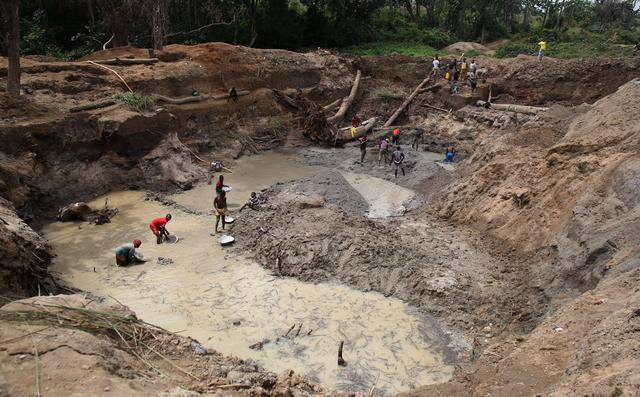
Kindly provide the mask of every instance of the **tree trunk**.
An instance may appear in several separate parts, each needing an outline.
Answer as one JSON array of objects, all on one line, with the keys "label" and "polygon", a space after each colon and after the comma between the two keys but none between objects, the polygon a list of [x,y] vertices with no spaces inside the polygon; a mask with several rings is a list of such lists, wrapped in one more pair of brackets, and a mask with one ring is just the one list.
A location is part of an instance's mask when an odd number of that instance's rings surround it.
[{"label": "tree trunk", "polygon": [[541,26],[544,29],[547,20],[549,15],[549,11],[551,6],[551,0],[547,0],[545,3],[545,12]]},{"label": "tree trunk", "polygon": [[352,87],[349,96],[343,100],[341,105],[339,109],[334,116],[328,117],[327,120],[330,123],[338,123],[343,120],[349,108],[355,99],[359,88],[361,76],[361,72],[362,71],[358,70]]},{"label": "tree trunk", "polygon": [[412,93],[402,104],[387,121],[384,125],[385,128],[391,126],[396,119],[404,110],[420,91],[430,80],[432,76],[428,76],[416,87]]},{"label": "tree trunk", "polygon": [[415,20],[414,14],[413,11],[413,7],[411,1],[412,0],[404,0],[403,2],[404,6],[408,13],[410,18],[413,20]]},{"label": "tree trunk", "polygon": [[7,0],[6,7],[6,12],[8,24],[7,47],[8,45],[8,64],[7,87],[7,92],[12,96],[20,96],[20,76],[21,72],[20,67],[20,38],[19,15],[19,0]]},{"label": "tree trunk", "polygon": [[99,4],[103,10],[108,21],[114,37],[113,42],[114,47],[124,46],[128,44],[127,35],[127,29],[129,21],[128,15],[123,5],[117,6],[113,0],[101,0]]},{"label": "tree trunk", "polygon": [[90,26],[95,26],[95,16],[93,8],[93,1],[91,0],[87,0],[87,5],[90,23]]},{"label": "tree trunk", "polygon": [[561,25],[561,21],[563,16],[565,5],[565,0],[563,0],[560,6],[557,16],[555,29],[556,33],[558,33],[560,29]]},{"label": "tree trunk", "polygon": [[524,15],[523,18],[523,22],[522,26],[524,31],[529,31],[529,2],[527,1],[525,5]]},{"label": "tree trunk", "polygon": [[154,0],[153,4],[152,17],[152,27],[153,49],[156,50],[162,50],[163,46],[163,31],[162,27],[163,23],[162,18],[162,13],[161,0]]},{"label": "tree trunk", "polygon": [[239,16],[239,1],[235,0],[234,3],[234,32],[233,44],[236,45],[238,44],[239,22],[238,20]]},{"label": "tree trunk", "polygon": [[257,0],[249,0],[250,25],[251,34],[250,32],[251,38],[248,47],[253,47],[257,38],[256,22],[257,4]]}]

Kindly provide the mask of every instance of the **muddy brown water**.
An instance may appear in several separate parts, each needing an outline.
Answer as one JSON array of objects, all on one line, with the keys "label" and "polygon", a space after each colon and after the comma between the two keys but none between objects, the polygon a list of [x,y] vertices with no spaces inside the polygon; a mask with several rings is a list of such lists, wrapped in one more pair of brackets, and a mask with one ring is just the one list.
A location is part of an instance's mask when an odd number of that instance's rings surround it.
[{"label": "muddy brown water", "polygon": [[[445,363],[440,326],[398,300],[375,293],[363,293],[338,284],[311,284],[288,278],[277,278],[253,261],[229,253],[210,236],[214,220],[213,216],[198,216],[180,212],[153,201],[145,201],[143,192],[118,192],[108,195],[111,204],[121,210],[110,224],[99,226],[75,223],[55,223],[45,226],[44,233],[58,254],[52,269],[73,286],[104,296],[110,296],[127,305],[146,321],[197,339],[207,347],[246,359],[253,359],[268,369],[276,372],[293,369],[330,388],[367,392],[375,383],[377,392],[390,393],[447,380],[454,369]],[[267,185],[283,179],[283,175],[301,176],[309,170],[286,158],[271,159],[259,157],[234,167],[234,190],[229,195],[230,202],[241,204],[245,198],[235,198],[257,187],[251,181],[235,179],[243,175]],[[135,238],[143,240],[140,251],[153,260],[147,263],[124,268],[115,266],[112,248]],[[173,211],[174,218],[168,225],[169,231],[181,237],[179,244],[157,245],[148,227],[150,219]],[[254,167],[262,161],[277,161],[282,173],[275,174]],[[346,368],[337,367],[337,347],[340,340],[345,340],[345,358],[349,364]],[[292,325],[303,323],[298,338],[282,338]],[[204,211],[206,205],[192,192],[193,206]],[[249,345],[268,339],[262,350],[251,350]],[[160,265],[157,257],[172,258],[173,264]],[[105,203],[102,197],[88,204],[96,206]],[[209,185],[197,189],[214,190]],[[297,327],[289,335],[297,333]]]}]

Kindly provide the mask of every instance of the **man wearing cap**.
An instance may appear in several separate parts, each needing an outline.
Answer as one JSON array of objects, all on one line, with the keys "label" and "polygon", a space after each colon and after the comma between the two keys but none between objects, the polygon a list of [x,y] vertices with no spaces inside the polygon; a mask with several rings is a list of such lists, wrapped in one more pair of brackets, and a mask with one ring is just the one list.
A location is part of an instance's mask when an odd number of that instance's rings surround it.
[{"label": "man wearing cap", "polygon": [[151,230],[157,239],[157,244],[161,244],[163,240],[163,237],[169,237],[170,234],[166,228],[166,224],[172,219],[171,214],[167,214],[165,217],[161,217],[153,219],[149,225]]},{"label": "man wearing cap", "polygon": [[131,243],[127,243],[120,246],[116,248],[115,252],[116,264],[119,266],[125,266],[132,263],[135,258],[136,248],[139,248],[141,245],[141,240],[136,239]]}]

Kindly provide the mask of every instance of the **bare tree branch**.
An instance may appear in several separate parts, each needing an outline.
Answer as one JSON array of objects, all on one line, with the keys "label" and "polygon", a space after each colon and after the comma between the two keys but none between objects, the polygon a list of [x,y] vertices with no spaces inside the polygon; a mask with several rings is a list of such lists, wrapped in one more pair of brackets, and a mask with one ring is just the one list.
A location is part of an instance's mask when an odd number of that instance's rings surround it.
[{"label": "bare tree branch", "polygon": [[214,26],[227,26],[232,24],[235,23],[235,15],[234,17],[231,21],[227,22],[214,22],[189,31],[185,31],[170,33],[165,35],[164,38],[174,37],[174,36],[190,34],[195,33]]}]

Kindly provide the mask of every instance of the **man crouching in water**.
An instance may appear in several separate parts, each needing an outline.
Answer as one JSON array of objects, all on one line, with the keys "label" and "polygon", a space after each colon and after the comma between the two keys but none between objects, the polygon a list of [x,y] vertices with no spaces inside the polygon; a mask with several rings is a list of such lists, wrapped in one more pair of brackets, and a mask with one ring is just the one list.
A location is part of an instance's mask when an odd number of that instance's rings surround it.
[{"label": "man crouching in water", "polygon": [[141,240],[136,239],[131,243],[127,243],[120,246],[115,250],[115,257],[117,266],[125,266],[130,264],[134,262],[135,258],[136,248],[139,248],[141,245]]}]

